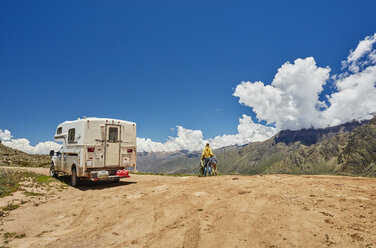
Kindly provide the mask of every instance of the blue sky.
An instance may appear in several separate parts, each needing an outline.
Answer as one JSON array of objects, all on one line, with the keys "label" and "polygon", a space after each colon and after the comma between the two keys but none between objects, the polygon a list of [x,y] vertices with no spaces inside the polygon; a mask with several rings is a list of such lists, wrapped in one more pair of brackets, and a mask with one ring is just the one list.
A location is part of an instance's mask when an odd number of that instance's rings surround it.
[{"label": "blue sky", "polygon": [[[178,125],[188,129],[201,130],[205,138],[226,134],[235,134],[243,113],[255,119],[255,115],[248,106],[241,105],[238,98],[233,96],[235,88],[243,81],[259,81],[270,84],[281,65],[288,61],[313,56],[318,67],[331,67],[331,74],[340,73],[341,61],[346,59],[351,49],[355,49],[359,41],[376,32],[376,1],[173,1],[0,1],[0,129],[9,129],[15,138],[26,138],[35,144],[41,141],[52,140],[57,124],[83,116],[110,117],[133,121],[138,124],[138,136],[164,142],[170,136],[176,136],[176,131],[170,130]],[[332,93],[327,86],[323,95]]]}]

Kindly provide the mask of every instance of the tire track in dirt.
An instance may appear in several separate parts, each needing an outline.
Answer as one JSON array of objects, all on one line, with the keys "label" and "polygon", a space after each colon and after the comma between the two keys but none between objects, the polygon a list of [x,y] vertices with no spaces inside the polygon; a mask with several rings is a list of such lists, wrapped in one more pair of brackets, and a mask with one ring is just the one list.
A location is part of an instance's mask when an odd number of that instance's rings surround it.
[{"label": "tire track in dirt", "polygon": [[66,229],[71,229],[75,227],[77,227],[82,224],[89,214],[89,212],[86,208],[82,208],[80,212],[76,217],[69,225]]},{"label": "tire track in dirt", "polygon": [[[167,236],[177,236],[175,235],[171,235],[172,233],[170,232],[177,232],[180,230],[184,229],[187,220],[191,214],[189,213],[184,214],[184,215],[174,219],[165,224],[161,223],[157,225],[145,236],[146,242],[144,246],[143,245],[144,248],[155,247],[160,247],[158,244],[162,242],[162,240],[168,239]],[[174,242],[177,243],[179,242]]]},{"label": "tire track in dirt", "polygon": [[[180,233],[182,238],[181,243],[177,239],[173,246],[192,247],[198,247],[200,238],[200,230],[201,228],[200,221],[203,217],[200,210],[206,208],[214,201],[208,197],[208,192],[196,191],[197,190],[202,190],[197,183],[189,183],[189,191],[185,188],[180,191],[177,189],[170,199],[172,204],[177,202],[181,205],[176,206],[175,212],[181,209],[186,209],[167,223],[162,219],[165,217],[165,213],[169,211],[169,209],[164,209],[164,205],[166,204],[166,194],[171,194],[171,192],[166,193],[164,192],[159,195],[152,200],[154,207],[154,218],[153,229],[146,237],[147,242],[144,247],[159,247],[158,244],[169,237],[173,233],[175,233],[175,239]],[[162,186],[157,186],[157,189],[166,188]]]},{"label": "tire track in dirt", "polygon": [[159,202],[155,199],[153,198],[151,199],[151,203],[153,206],[153,222],[151,231],[146,235],[146,244],[142,247],[147,248],[152,247],[153,245],[156,241],[156,240],[164,233],[157,230],[159,225],[159,220],[164,217],[164,212],[160,204],[156,203]]},{"label": "tire track in dirt", "polygon": [[194,221],[189,224],[188,229],[185,234],[183,245],[183,248],[197,248],[199,243],[200,237],[200,222],[198,221]]},{"label": "tire track in dirt", "polygon": [[[160,185],[151,190],[156,194],[152,196],[151,195],[149,200],[153,207],[153,223],[150,232],[145,235],[144,238],[146,242],[142,247],[148,248],[151,247],[159,247],[159,244],[166,240],[171,233],[172,230],[176,232],[184,228],[184,224],[187,218],[190,214],[183,211],[182,213],[178,214],[175,213],[173,218],[171,211],[172,210],[166,209],[166,202],[170,202],[175,205],[177,210],[182,209],[179,205],[180,202],[175,200],[179,195],[175,197],[168,196],[169,194],[167,185]],[[169,217],[170,218],[166,218],[166,210]]]}]

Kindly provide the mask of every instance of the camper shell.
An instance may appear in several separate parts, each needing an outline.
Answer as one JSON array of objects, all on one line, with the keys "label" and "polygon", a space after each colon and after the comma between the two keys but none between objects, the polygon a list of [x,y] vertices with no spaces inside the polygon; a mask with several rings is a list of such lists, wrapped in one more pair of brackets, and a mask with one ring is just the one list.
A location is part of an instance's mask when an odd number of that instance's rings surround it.
[{"label": "camper shell", "polygon": [[136,123],[127,121],[107,118],[85,118],[72,121],[66,121],[57,126],[55,137],[55,141],[62,142],[62,148],[58,151],[51,151],[52,161],[50,171],[52,176],[57,176],[59,172],[71,176],[72,180],[72,185],[77,184],[79,180],[87,179],[96,181],[99,180],[112,180],[117,181],[123,177],[130,177],[126,167],[132,167],[135,172],[136,170]]}]

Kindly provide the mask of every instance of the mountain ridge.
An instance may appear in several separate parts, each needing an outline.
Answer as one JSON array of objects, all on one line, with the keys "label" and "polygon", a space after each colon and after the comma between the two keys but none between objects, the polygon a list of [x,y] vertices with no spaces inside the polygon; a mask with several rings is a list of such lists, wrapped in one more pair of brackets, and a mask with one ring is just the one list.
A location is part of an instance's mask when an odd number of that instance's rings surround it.
[{"label": "mountain ridge", "polygon": [[[240,147],[238,146],[226,147],[214,150],[219,162],[219,171],[226,174],[271,174],[275,173],[294,174],[329,174],[375,176],[375,162],[371,159],[376,155],[374,140],[376,140],[376,117],[371,120],[359,122],[355,121],[333,127],[322,129],[304,129],[295,131],[285,130],[264,141],[251,143]],[[201,152],[193,152],[188,154],[172,157],[163,162],[157,161],[153,161],[157,166],[148,166],[148,172],[174,174],[189,173],[193,174],[197,173]],[[362,141],[362,137],[367,137],[366,143]],[[138,165],[138,169],[143,172],[143,167]]]}]

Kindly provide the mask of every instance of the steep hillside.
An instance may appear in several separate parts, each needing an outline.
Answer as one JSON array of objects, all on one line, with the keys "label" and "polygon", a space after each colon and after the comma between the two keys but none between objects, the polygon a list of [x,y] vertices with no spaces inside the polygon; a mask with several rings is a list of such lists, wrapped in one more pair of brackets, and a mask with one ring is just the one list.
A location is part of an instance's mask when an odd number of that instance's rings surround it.
[{"label": "steep hillside", "polygon": [[319,143],[308,146],[304,145],[299,142],[297,142],[290,146],[283,159],[275,163],[262,172],[266,174],[275,173],[300,174],[337,174],[342,171],[337,159],[343,148],[346,145],[348,134],[341,133],[333,137],[328,138]]},{"label": "steep hillside", "polygon": [[345,124],[326,128],[320,129],[313,129],[315,128],[298,130],[299,131],[284,130],[280,132],[276,135],[274,139],[276,144],[282,142],[288,145],[294,144],[299,141],[302,144],[308,146],[322,142],[323,140],[334,136],[340,133],[349,133],[354,129],[369,122],[370,121],[366,120],[361,122],[355,121],[350,122]]},{"label": "steep hillside", "polygon": [[338,157],[338,161],[342,166],[342,170],[346,172],[355,174],[360,175],[365,175],[376,176],[376,117],[368,124],[360,127],[351,132],[347,139],[347,143]]},{"label": "steep hillside", "polygon": [[[265,174],[276,173],[299,174],[346,174],[368,176],[376,176],[375,170],[376,140],[376,117],[373,120],[364,122],[353,122],[338,126],[324,129],[313,129],[294,131],[282,131],[273,137],[265,141],[252,143],[242,147],[232,147],[219,149],[214,151],[218,159],[220,172],[228,174]],[[197,173],[200,153],[191,153],[183,156],[179,156],[149,169],[151,172],[176,174],[177,173]]]},{"label": "steep hillside", "polygon": [[376,117],[369,122],[356,128],[349,133],[342,133],[326,139],[319,143],[308,146],[297,144],[300,147],[293,152],[288,154],[285,158],[264,171],[264,173],[283,173],[306,174],[321,174],[325,173],[368,176],[376,176],[375,155],[376,157]]},{"label": "steep hillside", "polygon": [[18,150],[7,147],[0,143],[0,166],[17,166],[38,167],[47,167],[51,164],[51,160],[50,156],[46,155],[32,155],[22,152]]}]

